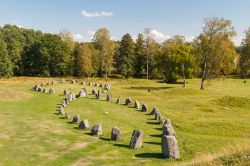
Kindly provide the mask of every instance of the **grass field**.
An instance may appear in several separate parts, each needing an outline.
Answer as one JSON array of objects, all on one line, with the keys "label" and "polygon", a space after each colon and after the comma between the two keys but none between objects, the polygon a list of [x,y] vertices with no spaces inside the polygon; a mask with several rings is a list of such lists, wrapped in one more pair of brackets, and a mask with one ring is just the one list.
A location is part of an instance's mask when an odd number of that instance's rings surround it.
[{"label": "grass field", "polygon": [[[244,84],[243,80],[235,79],[215,80],[207,82],[205,91],[199,90],[200,79],[189,80],[186,89],[179,84],[166,84],[153,80],[148,81],[139,79],[119,80],[114,79],[108,81],[111,85],[110,91],[113,95],[113,102],[105,101],[107,95],[103,95],[103,100],[99,101],[91,95],[86,98],[74,100],[66,109],[72,117],[76,114],[80,114],[80,119],[88,119],[91,126],[97,123],[103,124],[104,135],[99,138],[91,135],[89,131],[76,130],[77,124],[70,124],[71,119],[64,119],[57,114],[58,105],[63,98],[63,89],[72,88],[76,95],[83,86],[78,83],[73,85],[69,81],[64,84],[59,83],[50,86],[56,89],[56,94],[51,95],[32,91],[32,85],[45,82],[50,82],[54,78],[43,78],[15,77],[10,79],[0,80],[0,165],[44,165],[48,166],[63,165],[184,165],[250,165],[250,79]],[[114,104],[118,96],[122,96],[122,102],[127,97],[131,97],[133,101],[138,100],[140,104],[145,103],[151,112],[153,107],[157,107],[165,119],[171,119],[177,136],[181,158],[180,160],[165,160],[161,158],[161,148],[160,144],[161,126],[149,115],[124,104]],[[142,149],[129,150],[128,145],[133,129],[141,129],[144,133]],[[109,140],[112,126],[118,126],[123,132],[123,142],[113,142]],[[106,83],[100,79],[84,79],[91,82]],[[95,87],[86,86],[88,93]]]}]

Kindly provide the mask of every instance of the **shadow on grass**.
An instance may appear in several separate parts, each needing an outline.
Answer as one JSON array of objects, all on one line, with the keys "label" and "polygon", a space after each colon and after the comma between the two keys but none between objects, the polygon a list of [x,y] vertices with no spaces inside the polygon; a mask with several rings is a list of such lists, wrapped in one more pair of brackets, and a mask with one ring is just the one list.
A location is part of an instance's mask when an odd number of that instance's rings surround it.
[{"label": "shadow on grass", "polygon": [[160,127],[158,128],[153,128],[156,130],[162,131],[162,128]]},{"label": "shadow on grass", "polygon": [[152,134],[148,136],[152,137],[161,137],[163,135],[161,134]]},{"label": "shadow on grass", "polygon": [[162,154],[160,153],[142,153],[138,154],[135,154],[135,157],[142,158],[149,158],[162,159]]},{"label": "shadow on grass", "polygon": [[114,144],[114,146],[120,147],[128,149],[129,147],[129,145],[123,144]]},{"label": "shadow on grass", "polygon": [[157,145],[161,145],[161,143],[159,142],[143,142],[147,144]]},{"label": "shadow on grass", "polygon": [[111,139],[109,138],[100,137],[99,139],[106,141],[111,141]]},{"label": "shadow on grass", "polygon": [[53,113],[53,114],[58,115],[60,115],[60,113],[55,113],[57,112]]},{"label": "shadow on grass", "polygon": [[158,125],[161,123],[159,122],[146,122],[147,124]]},{"label": "shadow on grass", "polygon": [[91,132],[86,132],[88,133],[84,133],[85,135],[94,136]]}]

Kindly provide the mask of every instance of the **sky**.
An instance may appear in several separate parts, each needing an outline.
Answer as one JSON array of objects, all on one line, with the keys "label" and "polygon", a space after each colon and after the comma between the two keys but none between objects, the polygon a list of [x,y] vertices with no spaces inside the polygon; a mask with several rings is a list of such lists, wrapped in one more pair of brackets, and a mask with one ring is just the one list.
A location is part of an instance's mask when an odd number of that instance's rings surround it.
[{"label": "sky", "polygon": [[232,21],[238,35],[233,39],[237,46],[240,44],[242,37],[244,37],[244,31],[250,27],[250,0],[0,0],[0,26],[7,24],[14,24],[21,27],[34,29],[44,31],[42,32],[57,33],[63,29],[67,29],[72,32],[75,41],[90,41],[95,31],[104,27],[109,30],[113,39],[118,40],[126,33],[130,33],[133,38],[136,38],[138,33],[142,33],[145,28],[150,28],[152,33],[160,43],[174,35],[181,35],[185,36],[187,40],[191,40],[196,36],[200,34],[202,29],[202,20],[206,17],[223,17]]}]

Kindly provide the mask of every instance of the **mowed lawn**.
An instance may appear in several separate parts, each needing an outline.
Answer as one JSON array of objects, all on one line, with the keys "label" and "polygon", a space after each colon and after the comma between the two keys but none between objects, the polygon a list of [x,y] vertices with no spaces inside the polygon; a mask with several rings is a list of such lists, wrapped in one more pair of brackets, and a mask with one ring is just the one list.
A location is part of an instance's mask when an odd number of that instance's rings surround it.
[{"label": "mowed lawn", "polygon": [[[111,85],[110,93],[114,96],[112,102],[106,102],[106,93],[100,102],[92,94],[85,98],[77,99],[70,103],[66,110],[70,113],[71,119],[65,119],[57,113],[58,105],[64,97],[63,89],[73,90],[76,95],[82,87],[85,87],[90,95],[92,90],[101,88],[80,85],[80,78],[76,84],[64,83],[59,83],[60,78],[43,78],[15,77],[13,78],[0,80],[0,165],[44,165],[48,166],[63,165],[186,165],[225,164],[246,165],[250,164],[250,79],[245,82],[239,79],[220,79],[207,82],[205,91],[199,90],[200,79],[188,80],[187,88],[183,88],[181,84],[167,84],[154,80],[131,79],[127,80],[113,79],[107,80]],[[146,104],[150,111],[156,106],[165,119],[171,119],[179,145],[181,160],[161,159],[161,125],[155,121],[154,117],[135,109],[130,106],[124,106],[125,97],[130,97],[133,101],[137,100],[141,104]],[[88,119],[90,126],[99,123],[103,124],[104,135],[98,138],[90,135],[90,130],[83,131],[76,128],[78,124],[69,124],[75,114],[79,114],[81,120]],[[144,133],[142,149],[134,150],[127,149],[133,129],[141,129]],[[59,82],[46,88],[53,87],[57,93],[51,95],[32,91],[32,85],[50,82],[55,79]],[[123,140],[119,142],[110,141],[111,130],[112,126],[118,126],[123,132]],[[106,83],[101,79],[82,79],[87,82],[91,81],[101,83]],[[115,104],[117,97],[122,96],[122,104]]]}]

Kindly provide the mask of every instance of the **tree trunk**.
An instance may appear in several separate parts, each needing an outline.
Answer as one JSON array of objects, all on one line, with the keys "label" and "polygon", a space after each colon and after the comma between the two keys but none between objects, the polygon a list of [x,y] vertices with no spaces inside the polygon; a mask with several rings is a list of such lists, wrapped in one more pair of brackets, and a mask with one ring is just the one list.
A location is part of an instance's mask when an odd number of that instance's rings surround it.
[{"label": "tree trunk", "polygon": [[183,87],[186,87],[186,83],[185,74],[185,66],[183,62],[182,66],[183,76]]},{"label": "tree trunk", "polygon": [[149,69],[149,64],[148,60],[149,62],[148,58],[149,59],[147,54],[146,68],[147,72],[146,70],[147,74],[147,79],[148,81]]},{"label": "tree trunk", "polygon": [[201,90],[205,90],[204,86],[204,82],[206,79],[206,73],[207,61],[207,57],[205,57],[204,65],[203,70],[201,82],[201,87],[200,88]]}]

